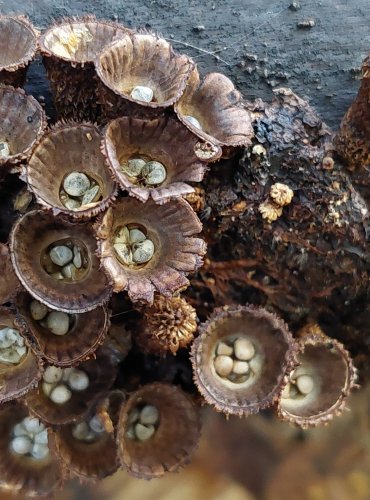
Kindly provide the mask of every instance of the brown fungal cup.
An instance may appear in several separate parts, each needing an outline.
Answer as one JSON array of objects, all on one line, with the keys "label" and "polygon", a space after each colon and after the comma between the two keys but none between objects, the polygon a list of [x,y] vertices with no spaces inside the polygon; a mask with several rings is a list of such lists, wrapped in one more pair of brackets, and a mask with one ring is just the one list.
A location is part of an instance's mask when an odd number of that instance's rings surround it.
[{"label": "brown fungal cup", "polygon": [[[33,348],[46,362],[52,365],[63,367],[67,367],[75,365],[86,359],[93,354],[104,340],[106,334],[109,327],[109,314],[106,306],[98,306],[97,308],[82,314],[69,314],[69,327],[67,333],[53,332],[53,320],[49,317],[54,314],[54,321],[58,321],[58,315],[62,316],[60,322],[65,320],[66,314],[49,310],[41,304],[41,315],[46,315],[39,321],[36,314],[32,315],[32,307],[38,302],[26,293],[21,293],[17,299],[17,306],[19,311],[27,323]],[[48,328],[48,317],[51,328]]]},{"label": "brown fungal cup", "polygon": [[[105,159],[100,150],[101,136],[97,126],[88,123],[60,122],[40,138],[40,142],[34,149],[26,170],[27,183],[40,205],[52,211],[54,215],[65,214],[76,219],[88,219],[106,209],[115,198],[117,187],[105,163]],[[78,179],[77,174],[85,180],[88,178],[86,187],[69,183],[69,193],[65,189],[66,182],[74,176]]]},{"label": "brown fungal cup", "polygon": [[[190,398],[180,389],[173,385],[158,383],[153,383],[144,386],[132,394],[122,407],[119,420],[117,438],[119,456],[122,465],[132,476],[149,479],[160,477],[166,472],[175,472],[188,463],[199,442],[200,432],[200,420],[198,410]],[[148,407],[152,410],[147,412]],[[146,431],[141,428],[146,427]]]},{"label": "brown fungal cup", "polygon": [[254,134],[249,110],[242,106],[242,96],[235,88],[232,82],[225,75],[218,73],[207,74],[201,83],[197,69],[194,69],[189,80],[185,91],[180,99],[175,105],[175,110],[180,120],[198,137],[205,141],[223,146],[250,146]]},{"label": "brown fungal cup", "polygon": [[21,287],[20,283],[15,273],[12,265],[8,246],[4,244],[0,243],[0,273],[1,277],[0,286],[0,304],[4,304],[13,298],[17,294]]},{"label": "brown fungal cup", "polygon": [[179,296],[168,298],[159,295],[155,297],[153,305],[143,310],[144,316],[143,321],[139,323],[139,327],[134,337],[136,343],[143,352],[148,354],[163,355],[169,351],[175,355],[180,348],[185,348],[193,339],[197,326],[197,319],[196,310],[183,298]]},{"label": "brown fungal cup", "polygon": [[307,325],[301,333],[301,337],[298,341],[299,350],[297,355],[298,365],[287,373],[277,406],[277,411],[280,418],[303,428],[313,427],[322,424],[327,423],[342,412],[345,407],[347,399],[356,382],[357,372],[348,353],[340,342],[325,335],[317,325]]},{"label": "brown fungal cup", "polygon": [[239,306],[215,310],[209,319],[200,326],[200,334],[195,340],[192,347],[192,359],[194,379],[199,390],[208,403],[213,405],[217,410],[227,414],[248,415],[272,405],[279,395],[285,374],[293,362],[296,346],[286,324],[276,316],[262,308],[250,306]]},{"label": "brown fungal cup", "polygon": [[163,205],[157,205],[150,199],[144,204],[132,198],[122,198],[112,207],[105,214],[97,225],[97,231],[99,252],[102,264],[114,282],[114,291],[127,290],[131,300],[138,301],[153,302],[154,290],[166,296],[171,296],[190,285],[186,275],[190,272],[194,271],[202,265],[202,258],[206,250],[205,242],[199,238],[192,236],[201,231],[202,226],[196,215],[187,202],[181,199],[169,202]]},{"label": "brown fungal cup", "polygon": [[9,403],[0,407],[0,450],[1,456],[0,465],[1,489],[5,491],[10,491],[14,494],[17,493],[23,497],[33,497],[37,498],[44,497],[50,497],[61,485],[63,478],[63,472],[58,461],[51,451],[45,458],[37,459],[27,454],[18,454],[11,448],[11,444],[15,427],[21,423],[28,415],[27,409],[18,403]]},{"label": "brown fungal cup", "polygon": [[19,398],[36,386],[42,375],[42,364],[32,351],[26,337],[26,327],[9,308],[0,307],[0,403]]},{"label": "brown fungal cup", "polygon": [[179,99],[183,92],[194,64],[187,56],[177,54],[166,40],[147,33],[126,33],[122,38],[104,49],[97,57],[95,63],[97,74],[103,84],[99,86],[99,98],[106,117],[111,118],[131,113],[148,114],[151,110],[157,113],[172,105]]},{"label": "brown fungal cup", "polygon": [[[13,266],[19,279],[28,292],[37,300],[51,308],[70,313],[83,313],[91,310],[106,302],[110,297],[112,290],[107,277],[101,268],[99,260],[95,254],[96,250],[96,240],[90,224],[84,223],[73,223],[60,218],[56,219],[50,214],[43,211],[32,211],[20,218],[14,226],[10,239],[10,243]],[[74,256],[76,247],[80,256],[81,264],[73,276],[69,278],[62,274],[64,267],[58,266],[52,261],[50,255],[57,253],[56,247],[73,247]],[[68,255],[72,252],[71,248],[69,251],[64,250]]]},{"label": "brown fungal cup", "polygon": [[96,98],[96,76],[93,61],[105,46],[124,35],[127,31],[123,26],[109,21],[98,20],[93,16],[65,19],[49,28],[41,36],[39,42],[43,60],[54,95],[54,102],[60,117],[71,119],[97,121],[100,117],[100,108]]},{"label": "brown fungal cup", "polygon": [[[122,117],[110,122],[105,131],[102,150],[115,177],[123,189],[128,190],[129,194],[144,202],[151,196],[156,203],[163,203],[195,191],[187,182],[201,182],[206,170],[206,163],[200,160],[197,155],[198,139],[174,118],[166,117],[146,119]],[[220,155],[216,153],[213,160],[217,159]]]},{"label": "brown fungal cup", "polygon": [[1,55],[0,72],[0,83],[7,85],[12,85],[15,87],[22,87],[24,83],[28,66],[31,61],[35,56],[37,49],[37,45],[38,33],[26,17],[22,16],[0,16],[0,51]]},{"label": "brown fungal cup", "polygon": [[[82,421],[89,413],[96,402],[108,392],[114,381],[116,376],[116,367],[108,355],[98,351],[95,359],[91,359],[80,364],[77,368],[67,369],[65,370],[77,370],[84,373],[84,379],[87,374],[88,384],[86,388],[77,390],[70,386],[71,392],[68,400],[56,402],[56,397],[52,399],[45,393],[45,374],[48,374],[46,365],[42,382],[41,380],[37,388],[27,394],[25,400],[30,412],[42,421],[48,424],[55,425],[64,425],[69,423]],[[62,381],[58,380],[57,382],[65,386],[68,384],[63,377]],[[63,370],[63,375],[68,373]]]},{"label": "brown fungal cup", "polygon": [[34,146],[37,142],[42,134],[47,124],[46,117],[44,112],[41,106],[34,97],[26,95],[22,89],[15,89],[9,86],[4,86],[0,88],[0,168],[4,168],[4,166],[11,166],[28,159]]}]

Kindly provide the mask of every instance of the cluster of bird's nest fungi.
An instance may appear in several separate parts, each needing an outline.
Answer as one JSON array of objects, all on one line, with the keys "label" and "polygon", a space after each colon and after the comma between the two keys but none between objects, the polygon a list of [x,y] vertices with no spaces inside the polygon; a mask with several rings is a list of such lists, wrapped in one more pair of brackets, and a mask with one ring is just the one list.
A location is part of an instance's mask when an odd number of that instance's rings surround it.
[{"label": "cluster of bird's nest fungi", "polygon": [[[68,478],[99,480],[121,468],[138,477],[153,478],[178,469],[190,460],[200,437],[200,414],[203,401],[226,414],[246,416],[270,407],[278,417],[305,428],[328,422],[342,411],[358,376],[349,354],[339,341],[326,335],[318,324],[308,321],[292,334],[271,303],[253,305],[253,296],[223,305],[202,295],[207,282],[212,290],[215,278],[201,280],[198,273],[212,238],[202,238],[200,215],[208,226],[203,193],[223,162],[233,162],[237,155],[253,156],[263,169],[266,150],[259,142],[253,115],[259,110],[245,102],[230,80],[220,73],[207,74],[202,81],[193,60],[175,52],[167,41],[150,33],[132,31],[118,24],[89,18],[63,20],[40,34],[24,17],[0,16],[1,57],[0,80],[0,165],[2,209],[0,344],[0,487],[30,495],[50,495]],[[21,89],[28,65],[38,53],[42,55],[59,121],[49,125],[41,103]],[[260,225],[269,229],[294,202],[297,186],[275,181],[256,204]],[[233,204],[232,218],[246,210],[246,201]],[[218,265],[207,258],[206,269]],[[332,164],[326,153],[324,165]]]}]

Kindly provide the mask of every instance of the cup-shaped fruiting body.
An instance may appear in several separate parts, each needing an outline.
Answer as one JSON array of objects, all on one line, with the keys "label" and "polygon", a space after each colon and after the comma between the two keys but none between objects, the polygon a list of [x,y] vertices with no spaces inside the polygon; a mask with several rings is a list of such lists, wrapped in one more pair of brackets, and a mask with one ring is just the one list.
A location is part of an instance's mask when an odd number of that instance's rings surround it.
[{"label": "cup-shaped fruiting body", "polygon": [[139,323],[139,328],[134,337],[135,341],[144,353],[160,355],[164,355],[169,351],[173,354],[177,353],[178,349],[184,348],[193,340],[194,334],[197,328],[197,319],[196,310],[183,298],[179,296],[168,298],[159,295],[155,297],[153,305],[143,309],[144,317],[143,321]]},{"label": "cup-shaped fruiting body", "polygon": [[114,473],[118,468],[117,443],[116,445],[114,434],[107,431],[101,418],[96,414],[90,414],[86,419],[80,422],[62,426],[55,430],[52,437],[53,446],[59,458],[72,477],[76,477],[82,480],[93,480],[102,479]]},{"label": "cup-shaped fruiting body", "polygon": [[100,306],[93,310],[80,314],[69,313],[52,310],[26,293],[17,296],[17,305],[20,313],[26,321],[34,350],[48,363],[56,366],[67,367],[77,364],[91,356],[103,342],[109,326],[109,315],[106,306]]},{"label": "cup-shaped fruiting body", "polygon": [[58,461],[49,444],[49,438],[48,429],[36,418],[31,417],[24,406],[17,403],[9,403],[0,407],[0,472],[1,482],[0,489],[9,491],[13,494],[18,493],[22,498],[29,497],[34,497],[38,498],[46,496],[49,498],[61,485],[63,478],[63,473]]},{"label": "cup-shaped fruiting body", "polygon": [[133,198],[127,197],[119,200],[113,207],[109,208],[97,226],[99,253],[103,266],[110,276],[114,283],[114,288],[116,292],[127,290],[132,301],[141,301],[152,303],[155,290],[163,295],[170,296],[186,288],[189,284],[186,274],[195,270],[202,265],[202,258],[206,250],[205,241],[192,235],[201,232],[202,226],[198,218],[188,203],[181,199],[169,202],[163,205],[156,205],[154,201],[149,200],[144,204]]},{"label": "cup-shaped fruiting body", "polygon": [[[206,170],[206,163],[200,160],[197,155],[198,139],[192,134],[178,121],[169,117],[145,119],[126,117],[121,117],[109,123],[105,131],[104,140],[102,150],[115,177],[123,190],[128,190],[129,194],[144,202],[151,196],[158,203],[163,203],[169,200],[194,192],[194,190],[187,182],[201,182]],[[214,159],[220,157],[216,152]]]},{"label": "cup-shaped fruiting body", "polygon": [[351,169],[357,169],[370,163],[370,111],[369,104],[370,82],[370,55],[368,55],[364,61],[362,67],[362,76],[361,85],[356,98],[344,116],[338,133],[334,141],[337,151],[346,162]]},{"label": "cup-shaped fruiting body", "polygon": [[172,105],[178,100],[184,91],[188,79],[194,67],[193,61],[184,55],[177,54],[166,40],[147,33],[128,33],[120,39],[104,49],[95,60],[96,71],[102,83],[99,88],[99,97],[105,117],[114,118],[126,114],[137,113],[141,114],[155,111],[160,112]]},{"label": "cup-shaped fruiting body", "polygon": [[128,31],[123,26],[109,21],[98,20],[91,16],[86,17],[65,19],[51,27],[42,34],[39,40],[40,49],[54,96],[54,103],[60,117],[71,119],[82,120],[98,121],[100,117],[100,107],[97,102],[96,93],[97,82],[93,61],[106,45],[124,35]]},{"label": "cup-shaped fruiting body", "polygon": [[194,379],[199,390],[207,402],[226,414],[247,415],[255,413],[262,409],[272,405],[279,395],[285,374],[294,361],[296,346],[286,324],[276,316],[262,308],[250,306],[217,308],[209,319],[200,326],[200,334],[192,345],[192,359]]},{"label": "cup-shaped fruiting body", "polygon": [[81,313],[89,311],[106,302],[111,294],[112,290],[106,275],[100,267],[99,258],[95,255],[96,249],[96,242],[91,224],[83,223],[73,223],[61,218],[54,218],[50,213],[42,211],[32,211],[24,215],[13,227],[10,245],[13,266],[22,284],[33,297],[50,308],[69,313]]},{"label": "cup-shaped fruiting body", "polygon": [[38,33],[26,17],[20,16],[0,16],[0,51],[1,55],[0,70],[0,83],[17,87],[23,86],[26,76],[28,65],[35,56],[37,49],[37,45]]},{"label": "cup-shaped fruiting body", "polygon": [[0,286],[0,305],[4,304],[13,298],[19,291],[21,286],[19,281],[15,273],[12,265],[8,246],[4,244],[0,243],[0,273],[1,277]]},{"label": "cup-shaped fruiting body", "polygon": [[251,144],[251,140],[254,135],[250,114],[248,110],[242,106],[242,96],[235,88],[232,82],[225,76],[219,73],[209,73],[201,83],[197,69],[192,72],[184,93],[181,98],[175,105],[175,110],[180,120],[196,135],[203,140],[223,146],[247,146]]},{"label": "cup-shaped fruiting body", "polygon": [[139,478],[144,478],[148,479],[162,476],[166,471],[175,472],[189,462],[193,453],[197,447],[200,435],[200,421],[198,409],[190,398],[180,389],[173,385],[158,383],[153,383],[144,386],[132,394],[122,407],[119,420],[117,433],[118,451],[121,463],[129,473]]},{"label": "cup-shaped fruiting body", "polygon": [[34,97],[28,95],[21,89],[15,89],[9,86],[4,86],[0,88],[0,168],[4,168],[4,166],[11,166],[28,159],[34,146],[41,136],[47,124],[46,117],[44,112],[41,106]]},{"label": "cup-shaped fruiting body", "polygon": [[50,365],[45,367],[42,379],[37,388],[27,394],[25,400],[30,412],[48,424],[60,425],[83,420],[88,414],[95,403],[108,392],[115,379],[116,373],[116,367],[110,357],[98,350],[96,359],[91,359],[82,363],[75,368],[62,368]]},{"label": "cup-shaped fruiting body", "polygon": [[42,364],[32,351],[29,343],[26,337],[26,327],[9,308],[0,307],[0,403],[19,398],[36,386],[42,374]]},{"label": "cup-shaped fruiting body", "polygon": [[114,200],[117,187],[111,176],[103,155],[100,150],[101,136],[97,126],[88,123],[60,122],[44,134],[39,143],[34,149],[26,168],[27,185],[34,193],[39,204],[44,207],[53,211],[53,215],[64,214],[76,219],[87,219],[106,209],[109,204]]},{"label": "cup-shaped fruiting body", "polygon": [[280,418],[303,428],[311,427],[327,423],[342,412],[345,407],[347,399],[356,382],[357,373],[349,354],[340,342],[325,335],[318,325],[307,325],[301,333],[301,337],[297,340],[299,348],[297,357],[298,365],[287,373],[277,406],[277,411]]}]

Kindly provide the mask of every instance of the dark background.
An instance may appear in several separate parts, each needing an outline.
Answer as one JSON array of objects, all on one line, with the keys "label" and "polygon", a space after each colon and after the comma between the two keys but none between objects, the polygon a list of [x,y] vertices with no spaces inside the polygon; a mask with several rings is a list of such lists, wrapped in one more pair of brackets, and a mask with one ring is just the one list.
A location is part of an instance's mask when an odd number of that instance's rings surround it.
[{"label": "dark background", "polygon": [[[318,110],[326,122],[335,129],[358,89],[359,65],[370,48],[370,10],[369,0],[303,0],[299,2],[287,0],[108,0],[101,1],[61,0],[1,0],[0,11],[4,13],[26,13],[38,27],[44,28],[58,18],[65,16],[93,13],[98,17],[117,20],[130,27],[142,28],[160,33],[166,38],[172,41],[175,48],[194,57],[202,72],[219,71],[228,75],[247,98],[260,97],[269,101],[274,87],[288,86],[301,96],[307,98]],[[36,95],[45,94],[45,83],[40,81],[41,67],[34,64],[29,75],[30,79],[27,89]],[[312,28],[302,28],[297,25],[305,20],[313,20],[315,24]],[[297,3],[301,6],[296,10],[292,5]]]}]

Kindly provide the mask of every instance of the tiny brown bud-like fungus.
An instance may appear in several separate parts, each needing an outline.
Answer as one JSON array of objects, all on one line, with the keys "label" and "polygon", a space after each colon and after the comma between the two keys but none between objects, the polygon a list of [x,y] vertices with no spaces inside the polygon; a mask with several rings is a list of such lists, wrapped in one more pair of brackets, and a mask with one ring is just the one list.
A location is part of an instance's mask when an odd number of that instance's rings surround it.
[{"label": "tiny brown bud-like fungus", "polygon": [[33,297],[47,306],[68,313],[80,313],[89,311],[106,302],[111,294],[112,290],[107,277],[100,267],[99,258],[95,255],[96,249],[96,242],[91,225],[84,223],[77,224],[61,219],[56,219],[49,213],[41,211],[32,211],[23,216],[14,226],[11,234],[10,243],[13,266],[22,284]]},{"label": "tiny brown bud-like fungus", "polygon": [[184,55],[177,54],[166,40],[147,33],[127,33],[119,40],[114,42],[99,54],[95,61],[96,71],[102,83],[99,88],[99,98],[105,115],[109,118],[113,118],[127,114],[135,110],[142,113],[148,113],[151,109],[160,111],[174,104],[180,97],[184,91],[188,79],[194,65],[191,59]]},{"label": "tiny brown bud-like fungus", "polygon": [[4,304],[14,297],[17,294],[21,287],[20,283],[16,275],[12,266],[9,250],[8,246],[4,244],[0,243],[0,274],[1,278],[0,283],[0,305]]},{"label": "tiny brown bud-like fungus", "polygon": [[34,146],[37,142],[42,134],[47,124],[45,114],[42,108],[34,97],[26,95],[22,89],[15,89],[9,86],[4,86],[0,88],[0,167],[16,165],[20,162],[28,159]]},{"label": "tiny brown bud-like fungus", "polygon": [[167,298],[159,295],[155,297],[153,305],[144,309],[144,321],[140,324],[140,328],[134,338],[142,351],[146,353],[153,354],[162,355],[169,351],[174,355],[181,348],[186,347],[192,340],[197,327],[197,318],[195,309],[183,298],[178,296]]},{"label": "tiny brown bud-like fungus", "polygon": [[200,421],[198,409],[189,397],[180,389],[173,385],[158,383],[153,383],[144,386],[132,394],[122,407],[118,424],[117,440],[119,457],[122,465],[133,476],[147,479],[161,477],[166,471],[175,472],[189,462],[194,451],[198,444],[200,433]]},{"label": "tiny brown bud-like fungus", "polygon": [[30,345],[26,337],[26,327],[15,315],[10,309],[4,307],[0,307],[0,403],[19,398],[36,386],[42,374],[42,365],[40,361],[31,350]]},{"label": "tiny brown bud-like fungus", "polygon": [[37,388],[27,394],[26,403],[32,413],[46,423],[56,425],[60,425],[83,420],[88,414],[95,403],[109,391],[116,377],[116,367],[111,359],[104,352],[98,351],[95,359],[91,359],[82,363],[78,367],[62,368],[50,365],[45,367],[42,380]]},{"label": "tiny brown bud-like fungus", "polygon": [[26,321],[31,335],[34,349],[38,354],[50,364],[63,367],[75,365],[93,354],[104,340],[109,326],[109,315],[106,306],[100,306],[88,312],[80,314],[68,314],[64,312],[52,310],[26,293],[22,293],[17,299],[18,310]]},{"label": "tiny brown bud-like fungus", "polygon": [[45,133],[34,150],[26,168],[27,183],[35,195],[37,200],[40,205],[52,211],[54,215],[65,214],[76,219],[88,219],[106,209],[114,200],[117,188],[105,163],[105,159],[100,150],[101,136],[97,127],[87,123],[69,123],[59,122],[52,129]]},{"label": "tiny brown bud-like fungus", "polygon": [[276,220],[282,215],[282,211],[283,211],[282,207],[272,201],[268,200],[266,201],[265,201],[260,204],[258,209],[261,214],[263,219],[270,223]]},{"label": "tiny brown bud-like fungus", "polygon": [[0,472],[1,482],[0,489],[17,493],[23,497],[50,497],[61,485],[63,478],[63,472],[59,462],[49,446],[49,438],[48,429],[36,418],[29,416],[26,408],[18,403],[8,403],[0,408]]},{"label": "tiny brown bud-like fungus", "polygon": [[100,108],[96,96],[96,76],[93,61],[105,46],[124,35],[128,31],[123,26],[109,21],[98,20],[93,16],[65,19],[49,28],[41,36],[39,42],[43,60],[54,95],[54,102],[60,117],[69,119],[98,121],[100,117]]},{"label": "tiny brown bud-like fungus", "polygon": [[279,395],[285,374],[293,362],[296,349],[293,339],[285,323],[275,315],[263,309],[250,306],[242,306],[215,310],[211,317],[200,328],[200,335],[195,340],[192,347],[192,357],[194,380],[203,397],[218,410],[227,414],[248,415],[272,405]]},{"label": "tiny brown bud-like fungus", "polygon": [[205,242],[201,239],[193,236],[201,231],[202,226],[196,215],[187,202],[181,199],[169,202],[163,205],[157,205],[150,199],[144,204],[133,198],[122,198],[112,207],[105,214],[97,225],[97,229],[99,252],[103,266],[109,274],[114,282],[114,291],[127,290],[132,301],[142,300],[149,303],[153,302],[154,291],[167,296],[171,296],[190,285],[186,275],[200,267],[203,262],[202,258],[206,250]]},{"label": "tiny brown bud-like fungus", "polygon": [[270,196],[276,204],[282,207],[291,203],[292,197],[293,199],[294,194],[293,190],[288,186],[286,184],[280,183],[276,183],[271,186],[270,191]]},{"label": "tiny brown bud-like fungus", "polygon": [[7,85],[12,85],[15,87],[22,87],[24,83],[28,66],[31,60],[36,56],[38,33],[26,17],[22,16],[0,16],[0,51],[1,55],[0,72],[0,83]]},{"label": "tiny brown bud-like fungus", "polygon": [[303,428],[320,425],[328,422],[341,413],[345,407],[346,401],[356,382],[357,372],[348,353],[340,342],[326,336],[317,325],[308,325],[301,333],[301,337],[298,341],[299,349],[297,359],[300,364],[288,372],[285,377],[283,387],[277,405],[277,411],[280,418]]},{"label": "tiny brown bud-like fungus", "polygon": [[198,139],[192,134],[179,122],[173,118],[165,117],[154,119],[145,119],[122,117],[109,123],[105,132],[102,150],[115,177],[123,189],[128,190],[129,194],[144,202],[151,196],[158,203],[163,203],[171,199],[178,198],[195,190],[187,182],[201,182],[206,170],[206,163],[199,160],[196,153]]},{"label": "tiny brown bud-like fungus", "polygon": [[242,145],[246,146],[251,144],[251,140],[254,135],[249,111],[241,105],[242,96],[235,88],[232,82],[225,75],[218,73],[209,73],[201,83],[197,68],[192,73],[184,93],[180,100],[175,105],[175,110],[180,120],[196,135],[203,140],[223,146],[237,146]]}]

